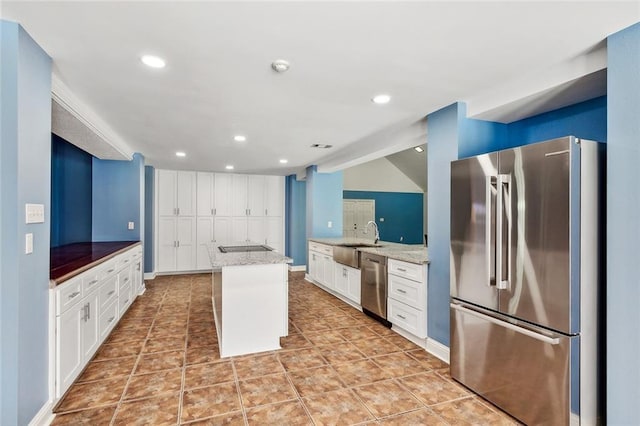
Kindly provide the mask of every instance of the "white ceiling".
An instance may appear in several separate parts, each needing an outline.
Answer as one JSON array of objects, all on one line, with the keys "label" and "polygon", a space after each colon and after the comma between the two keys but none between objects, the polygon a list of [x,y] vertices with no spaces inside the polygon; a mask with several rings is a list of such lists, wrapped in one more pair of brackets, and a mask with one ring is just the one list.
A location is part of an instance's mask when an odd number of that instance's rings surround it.
[{"label": "white ceiling", "polygon": [[[513,119],[542,111],[546,105],[518,114],[519,101],[540,94],[558,100],[550,91],[605,68],[605,37],[640,20],[640,1],[483,2],[463,2],[268,2],[107,1],[101,2],[2,1],[1,17],[19,22],[53,59],[55,83],[74,99],[74,109],[100,129],[107,140],[118,146],[117,151],[142,152],[148,164],[163,168],[223,171],[226,164],[234,164],[237,172],[287,174],[314,163],[332,170],[367,156],[388,154],[417,144],[415,131],[402,131],[403,126],[416,127],[427,114],[456,101],[469,101],[469,111],[480,117]],[[147,52],[165,57],[168,66],[161,70],[148,69],[138,59]],[[290,61],[291,69],[283,75],[271,71],[270,62],[280,58]],[[370,97],[383,92],[392,95],[392,102],[385,106],[372,105]],[[312,143],[333,144],[331,151],[310,149]],[[245,134],[249,140],[240,144],[233,141],[234,134]],[[175,157],[175,150],[185,150],[187,158]],[[282,157],[290,161],[285,167],[277,163]]]}]

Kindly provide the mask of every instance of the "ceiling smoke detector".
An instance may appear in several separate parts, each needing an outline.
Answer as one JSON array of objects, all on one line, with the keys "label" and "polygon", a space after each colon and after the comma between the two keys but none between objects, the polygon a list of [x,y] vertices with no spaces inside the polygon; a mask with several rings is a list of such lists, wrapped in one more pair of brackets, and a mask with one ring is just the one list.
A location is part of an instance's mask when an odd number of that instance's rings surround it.
[{"label": "ceiling smoke detector", "polygon": [[290,65],[288,61],[280,59],[278,59],[271,64],[272,69],[277,72],[279,73],[283,73],[287,71],[290,67]]},{"label": "ceiling smoke detector", "polygon": [[325,149],[332,148],[332,145],[326,144],[312,144],[311,147],[314,148]]}]

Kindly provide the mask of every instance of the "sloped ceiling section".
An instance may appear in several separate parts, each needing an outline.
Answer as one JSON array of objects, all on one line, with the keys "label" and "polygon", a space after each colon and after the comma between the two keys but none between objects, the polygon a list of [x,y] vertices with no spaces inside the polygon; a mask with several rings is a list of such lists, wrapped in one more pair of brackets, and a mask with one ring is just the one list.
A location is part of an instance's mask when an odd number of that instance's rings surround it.
[{"label": "sloped ceiling section", "polygon": [[424,152],[419,153],[413,148],[408,149],[385,157],[393,164],[426,193],[427,189],[427,158],[426,143],[420,146]]}]

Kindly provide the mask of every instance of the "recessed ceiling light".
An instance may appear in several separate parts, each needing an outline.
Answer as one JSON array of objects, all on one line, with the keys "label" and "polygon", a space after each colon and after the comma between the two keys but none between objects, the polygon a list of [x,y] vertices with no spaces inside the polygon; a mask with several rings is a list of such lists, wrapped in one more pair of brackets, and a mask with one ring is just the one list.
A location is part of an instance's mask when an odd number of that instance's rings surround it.
[{"label": "recessed ceiling light", "polygon": [[234,166],[232,165],[227,165],[224,167],[228,170],[233,170],[234,168]]},{"label": "recessed ceiling light", "polygon": [[374,96],[372,99],[373,102],[377,104],[388,104],[391,98],[389,95],[385,94],[381,94]]},{"label": "recessed ceiling light", "polygon": [[425,152],[424,151],[424,150],[421,146],[418,146],[414,147],[414,150],[419,153]]},{"label": "recessed ceiling light", "polygon": [[281,159],[278,161],[282,164],[284,164],[288,163],[288,160],[287,159]]},{"label": "recessed ceiling light", "polygon": [[326,144],[312,144],[311,147],[314,148],[327,149],[332,148],[332,145]]},{"label": "recessed ceiling light", "polygon": [[242,135],[238,135],[234,136],[234,141],[239,142],[245,142],[246,140],[246,136]]},{"label": "recessed ceiling light", "polygon": [[186,157],[186,153],[181,151],[179,151],[175,153],[176,156],[181,157]]},{"label": "recessed ceiling light", "polygon": [[290,65],[288,61],[282,59],[278,59],[271,64],[272,69],[277,72],[279,73],[283,73],[287,71],[290,67]]},{"label": "recessed ceiling light", "polygon": [[166,64],[164,59],[161,58],[157,56],[151,55],[144,55],[141,57],[141,61],[146,65],[153,68],[164,68]]}]

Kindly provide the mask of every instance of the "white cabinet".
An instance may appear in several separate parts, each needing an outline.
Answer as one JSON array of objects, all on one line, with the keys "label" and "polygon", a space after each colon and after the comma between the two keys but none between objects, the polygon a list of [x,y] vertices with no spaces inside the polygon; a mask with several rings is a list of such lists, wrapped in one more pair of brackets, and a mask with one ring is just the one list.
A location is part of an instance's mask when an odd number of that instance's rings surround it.
[{"label": "white cabinet", "polygon": [[198,217],[205,216],[214,216],[215,202],[215,182],[213,173],[209,173],[197,172],[196,195],[196,209]]},{"label": "white cabinet", "polygon": [[361,270],[347,266],[346,265],[336,264],[335,267],[335,288],[336,292],[347,298],[355,303],[359,305],[361,301],[360,289],[361,287],[360,281],[361,275]]},{"label": "white cabinet", "polygon": [[309,274],[312,279],[318,283],[334,291],[334,271],[335,263],[333,260],[333,247],[322,244],[313,242],[309,242]]},{"label": "white cabinet", "polygon": [[157,243],[157,271],[165,272],[191,270],[195,269],[196,257],[196,223],[195,219],[196,209],[196,173],[185,171],[158,170],[156,184],[157,204],[157,233],[156,237]]},{"label": "white cabinet", "polygon": [[324,279],[323,284],[330,289],[334,289],[334,275],[335,263],[332,255],[323,254],[323,277]]},{"label": "white cabinet", "polygon": [[265,176],[265,182],[264,180],[266,197],[265,208],[266,210],[265,215],[269,217],[280,217],[284,216],[284,178],[280,176]]},{"label": "white cabinet", "polygon": [[388,313],[387,318],[395,327],[399,327],[420,338],[426,338],[427,334],[427,264],[415,264],[392,259],[388,259]]},{"label": "white cabinet", "polygon": [[197,269],[211,269],[211,266],[208,249],[208,245],[214,242],[214,216],[199,216],[197,219],[197,234],[196,238],[197,242],[197,248],[196,261]]},{"label": "white cabinet", "polygon": [[53,352],[55,369],[51,372],[55,387],[55,395],[58,399],[63,395],[94,355],[98,348],[115,326],[122,315],[135,299],[134,289],[141,286],[142,274],[142,246],[136,246],[60,284],[52,289],[50,294],[51,324],[55,324],[52,330],[55,347]]},{"label": "white cabinet", "polygon": [[232,175],[229,174],[215,173],[214,214],[217,216],[232,216]]},{"label": "white cabinet", "polygon": [[238,217],[247,216],[248,212],[247,201],[247,189],[248,175],[239,175],[235,174],[231,175],[232,193],[232,201],[231,216]]},{"label": "white cabinet", "polygon": [[278,252],[284,254],[283,233],[284,226],[283,225],[283,217],[272,217],[268,216],[265,218],[266,232],[265,241],[267,245],[273,248]]},{"label": "white cabinet", "polygon": [[265,216],[265,189],[264,176],[249,175],[247,179],[247,202],[248,216],[255,217],[260,217]]}]

